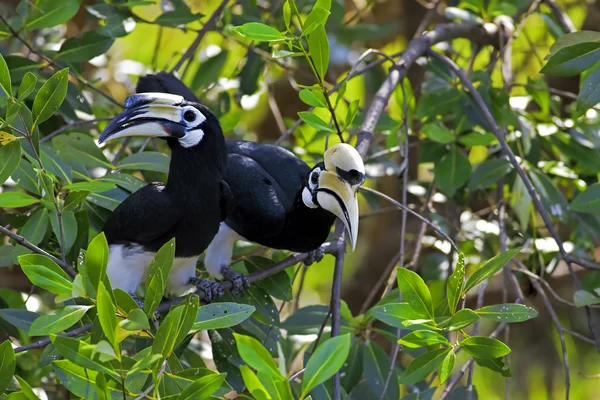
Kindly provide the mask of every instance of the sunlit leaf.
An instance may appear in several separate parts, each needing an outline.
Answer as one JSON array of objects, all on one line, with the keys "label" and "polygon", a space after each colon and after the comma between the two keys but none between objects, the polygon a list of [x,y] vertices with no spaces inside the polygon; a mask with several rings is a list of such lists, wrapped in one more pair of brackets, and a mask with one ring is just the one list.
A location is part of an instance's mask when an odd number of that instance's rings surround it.
[{"label": "sunlit leaf", "polygon": [[319,345],[308,361],[304,374],[302,384],[302,393],[301,397],[305,397],[312,389],[333,376],[342,366],[348,356],[350,348],[350,334],[343,335],[331,338]]},{"label": "sunlit leaf", "polygon": [[66,96],[67,92],[69,70],[66,68],[57,72],[42,85],[36,96],[33,104],[32,113],[35,124],[38,125],[51,117],[59,108]]},{"label": "sunlit leaf", "polygon": [[474,357],[484,359],[492,359],[504,356],[510,352],[510,348],[498,340],[490,337],[482,336],[471,336],[458,344],[469,354]]},{"label": "sunlit leaf", "polygon": [[523,322],[537,317],[538,312],[534,309],[521,304],[495,304],[497,305],[486,306],[474,311],[482,318],[483,318],[500,322]]}]

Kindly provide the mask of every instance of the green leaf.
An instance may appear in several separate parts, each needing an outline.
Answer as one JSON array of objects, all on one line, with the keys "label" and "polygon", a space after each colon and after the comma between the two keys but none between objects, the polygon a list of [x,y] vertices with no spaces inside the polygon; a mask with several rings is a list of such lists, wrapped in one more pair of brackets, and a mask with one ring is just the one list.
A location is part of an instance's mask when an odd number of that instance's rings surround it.
[{"label": "green leaf", "polygon": [[573,201],[569,204],[568,208],[573,211],[579,212],[590,213],[596,213],[600,212],[600,183],[596,183],[586,188],[586,190],[578,194]]},{"label": "green leaf", "polygon": [[159,25],[176,27],[181,26],[194,21],[200,20],[202,16],[201,14],[193,14],[185,2],[181,1],[176,2],[170,2],[174,7],[174,10],[165,12],[158,17],[153,23]]},{"label": "green leaf", "polygon": [[18,93],[18,99],[23,100],[27,98],[35,89],[37,82],[37,77],[32,72],[27,72],[23,78],[20,85]]},{"label": "green leaf", "polygon": [[467,134],[466,134],[459,137],[458,142],[468,147],[477,146],[488,146],[493,143],[497,141],[497,139],[495,135],[491,133],[486,133],[484,134],[476,132],[472,132]]},{"label": "green leaf", "polygon": [[582,113],[600,103],[600,66],[594,69],[586,78],[581,87],[577,100],[577,110]]},{"label": "green leaf", "polygon": [[431,140],[438,143],[447,144],[453,142],[455,139],[455,137],[450,130],[439,121],[426,123],[421,129],[425,136]]},{"label": "green leaf", "polygon": [[61,332],[69,328],[79,321],[92,306],[66,306],[51,315],[42,315],[33,322],[29,331],[29,336],[41,336]]},{"label": "green leaf", "polygon": [[505,266],[508,262],[520,252],[522,248],[517,248],[515,249],[509,250],[496,256],[489,260],[481,267],[470,276],[466,283],[463,293],[467,292],[470,289],[492,276]]},{"label": "green leaf", "polygon": [[430,292],[423,280],[418,274],[405,268],[397,268],[397,276],[398,286],[403,297],[413,310],[414,310],[420,315],[418,316],[433,319],[433,307]]},{"label": "green leaf", "polygon": [[414,348],[426,347],[428,346],[438,344],[442,344],[450,346],[450,342],[443,336],[435,332],[426,330],[419,330],[408,333],[397,342],[405,347]]},{"label": "green leaf", "polygon": [[472,336],[462,341],[459,345],[471,356],[482,359],[492,359],[504,356],[510,352],[510,348],[498,340],[490,337],[480,336]]},{"label": "green leaf", "polygon": [[27,221],[23,227],[19,230],[19,234],[28,240],[31,244],[37,245],[41,242],[45,235],[47,230],[49,218],[48,209],[44,207],[40,207],[32,213]]},{"label": "green leaf", "polygon": [[440,383],[444,383],[448,378],[451,374],[454,368],[456,357],[454,351],[449,351],[443,360],[441,365],[439,368],[439,375]]},{"label": "green leaf", "polygon": [[276,29],[264,24],[255,22],[251,22],[245,24],[241,26],[234,27],[233,31],[246,38],[260,42],[263,41],[277,41],[282,39],[285,37],[284,33],[280,32]]},{"label": "green leaf", "polygon": [[152,352],[155,354],[162,354],[165,359],[169,357],[178,344],[183,340],[190,330],[194,322],[198,307],[199,299],[197,295],[189,295],[185,302],[170,311],[165,319],[160,326],[152,346]]},{"label": "green leaf", "polygon": [[[292,288],[289,276],[286,271],[282,271],[255,283],[255,285],[261,288],[274,297],[281,300],[288,301],[292,300]],[[250,256],[244,260],[244,264],[247,270],[250,274],[263,269],[268,268],[269,265],[273,264],[273,261],[263,257],[255,256]]]},{"label": "green leaf", "polygon": [[79,190],[75,191],[71,191],[65,199],[63,207],[63,211],[70,211],[74,210],[86,199],[90,192],[89,190]]},{"label": "green leaf", "polygon": [[303,398],[314,388],[332,377],[335,373],[341,369],[348,356],[350,348],[350,334],[343,334],[345,335],[330,338],[321,344],[311,356],[306,365],[302,383],[302,393],[301,398]]},{"label": "green leaf", "polygon": [[84,281],[88,280],[94,292],[98,291],[99,284],[106,278],[106,270],[108,262],[109,253],[108,244],[104,232],[100,232],[97,236],[92,239],[85,254],[84,270],[83,277]]},{"label": "green leaf", "polygon": [[506,175],[512,168],[512,166],[508,160],[504,159],[489,159],[483,161],[474,172],[467,187],[469,190],[484,189],[488,188],[493,184]]},{"label": "green leaf", "polygon": [[151,171],[167,173],[169,169],[169,157],[163,153],[148,151],[149,152],[135,153],[118,162],[118,166],[120,169],[131,170],[136,170]]},{"label": "green leaf", "polygon": [[57,72],[42,85],[36,96],[33,104],[32,113],[34,125],[38,125],[51,117],[59,108],[67,94],[69,69],[65,68]]},{"label": "green leaf", "polygon": [[240,369],[244,382],[253,398],[260,400],[271,400],[272,398],[268,393],[267,389],[264,386],[253,371],[245,365],[241,365]]},{"label": "green leaf", "polygon": [[318,131],[334,132],[334,128],[330,127],[328,123],[324,121],[319,117],[311,112],[307,111],[298,112],[299,117],[305,122],[309,125],[314,128]]},{"label": "green leaf", "polygon": [[375,396],[374,398],[381,398],[385,400],[398,400],[400,397],[398,379],[398,374],[396,369],[392,374],[386,393],[383,393],[383,387],[388,375],[391,365],[390,359],[387,353],[383,351],[375,341],[368,341],[364,344],[363,361],[363,376],[367,383],[370,390]]},{"label": "green leaf", "polygon": [[202,306],[198,309],[197,315],[194,323],[191,329],[194,331],[211,329],[212,330],[225,328],[237,325],[249,318],[255,310],[255,307],[250,305],[234,303],[215,303]]},{"label": "green leaf", "polygon": [[[96,382],[97,378],[100,374],[96,371],[84,368],[69,360],[58,360],[53,362],[53,367],[57,377],[61,384],[65,386],[68,390],[80,398],[89,399],[94,399],[95,397],[97,384]],[[111,393],[113,398],[122,397],[122,391],[116,388],[108,387]]]},{"label": "green leaf", "polygon": [[593,294],[587,291],[583,290],[577,290],[573,296],[574,302],[577,307],[581,307],[589,305],[598,304],[600,303],[600,297]]},{"label": "green leaf", "polygon": [[129,192],[134,192],[136,191],[145,185],[145,182],[134,176],[124,173],[111,173],[113,174],[108,174],[99,179],[102,181],[106,181],[115,183],[118,186]]},{"label": "green leaf", "polygon": [[358,110],[359,102],[361,102],[357,99],[355,99],[349,105],[344,124],[344,129],[345,129],[352,125],[353,122],[357,114]]},{"label": "green leaf", "polygon": [[106,53],[113,43],[114,39],[101,35],[94,31],[88,31],[79,35],[69,38],[63,42],[60,49],[56,55],[57,59],[68,62],[79,62],[91,60],[93,58]]},{"label": "green leaf", "polygon": [[0,317],[10,324],[20,329],[27,331],[29,330],[31,325],[39,316],[39,314],[24,309],[8,308],[0,309]]},{"label": "green leaf", "polygon": [[110,295],[102,282],[99,282],[97,290],[97,302],[98,318],[103,331],[106,337],[116,351],[118,351],[117,322],[115,306]]},{"label": "green leaf", "polygon": [[53,334],[50,335],[50,339],[60,354],[77,365],[84,368],[105,373],[120,381],[120,376],[111,368],[98,361],[93,360],[92,357],[95,347],[81,340],[64,336],[58,336]]},{"label": "green leaf", "polygon": [[462,187],[469,179],[471,175],[471,165],[467,157],[461,154],[459,150],[455,147],[442,158],[440,162],[435,165],[435,182],[444,192],[451,196],[455,193],[456,189]]},{"label": "green leaf", "polygon": [[[17,398],[20,400],[22,399],[27,400],[39,400],[39,398],[32,389],[30,385],[24,379],[17,375],[14,376],[17,380],[21,388],[22,392],[13,393],[21,395]],[[12,394],[7,397],[7,400],[9,400],[13,398],[13,394]]]},{"label": "green leaf", "polygon": [[15,208],[28,206],[34,204],[39,203],[39,199],[22,192],[4,192],[0,194],[0,208]]},{"label": "green leaf", "polygon": [[315,69],[318,74],[320,79],[324,80],[328,69],[330,53],[327,34],[323,26],[318,26],[308,37],[308,41],[311,58]]},{"label": "green leaf", "polygon": [[370,310],[370,314],[375,318],[387,324],[397,328],[404,328],[403,321],[421,319],[422,315],[416,311],[407,303],[393,303],[374,307]]},{"label": "green leaf", "polygon": [[305,103],[310,106],[315,107],[320,107],[327,108],[326,100],[325,99],[323,93],[318,90],[314,89],[313,90],[307,89],[302,89],[299,94],[300,99]]},{"label": "green leaf", "polygon": [[441,365],[448,352],[453,350],[447,348],[443,348],[441,349],[435,349],[422,354],[414,359],[407,367],[399,378],[399,383],[407,385],[414,384],[426,378],[427,376]]},{"label": "green leaf", "polygon": [[250,336],[242,335],[234,333],[237,349],[241,357],[247,365],[258,371],[274,377],[281,377],[280,373],[273,359],[267,349],[256,339]]},{"label": "green leaf", "polygon": [[497,305],[486,306],[474,311],[482,318],[502,322],[523,322],[537,317],[538,312],[534,309],[521,304],[495,304]]},{"label": "green leaf", "polygon": [[8,386],[12,380],[15,370],[16,363],[15,360],[15,355],[10,340],[4,340],[0,345],[0,394],[4,393]]},{"label": "green leaf", "polygon": [[460,309],[450,320],[446,328],[450,331],[454,331],[459,330],[471,325],[479,320],[479,316],[473,311],[469,309]]},{"label": "green leaf", "polygon": [[74,17],[78,10],[81,2],[81,0],[62,0],[58,3],[54,0],[38,0],[30,13],[21,27],[21,29],[36,30],[53,27],[61,24],[69,20]]},{"label": "green leaf", "polygon": [[287,29],[291,28],[290,27],[291,17],[291,7],[289,3],[289,0],[286,0],[284,4],[283,5],[283,11],[284,21]]},{"label": "green leaf", "polygon": [[486,359],[474,358],[474,360],[478,365],[499,373],[504,377],[511,377],[511,373],[510,368],[507,367],[502,357],[491,359]]},{"label": "green leaf", "polygon": [[68,189],[70,191],[78,191],[83,190],[94,193],[104,192],[113,189],[117,186],[112,182],[94,181],[84,181],[70,184],[64,186],[64,189]]},{"label": "green leaf", "polygon": [[581,43],[565,47],[552,54],[540,72],[548,75],[563,76],[572,76],[582,72],[597,63],[600,59],[600,42],[583,42]]},{"label": "green leaf", "polygon": [[9,69],[4,58],[0,53],[0,88],[4,93],[6,95],[1,97],[12,97],[12,86],[10,74]]},{"label": "green leaf", "polygon": [[0,185],[2,185],[15,171],[18,167],[20,162],[21,152],[21,145],[20,140],[14,140],[7,144],[0,146]]},{"label": "green leaf", "polygon": [[214,374],[202,377],[195,381],[184,389],[176,400],[202,400],[210,398],[225,380],[225,375],[221,374]]},{"label": "green leaf", "polygon": [[321,7],[315,6],[311,11],[304,22],[301,37],[311,34],[316,28],[324,26],[330,14],[329,11]]},{"label": "green leaf", "polygon": [[60,296],[70,297],[72,290],[72,282],[66,277],[64,272],[58,265],[54,264],[55,267],[49,268],[48,264],[44,265],[35,265],[27,263],[27,258],[33,255],[24,255],[19,257],[19,261],[23,271],[34,285],[40,287]]},{"label": "green leaf", "polygon": [[148,317],[151,317],[158,306],[163,296],[167,280],[173,264],[175,251],[175,238],[173,238],[163,245],[156,254],[149,266],[147,274],[152,279],[146,279],[145,284],[145,292],[144,311]]},{"label": "green leaf", "polygon": [[447,296],[449,309],[451,314],[455,314],[454,313],[462,295],[465,282],[465,267],[464,254],[459,252],[458,256],[458,260],[453,273],[449,278],[447,284]]},{"label": "green leaf", "polygon": [[133,308],[129,313],[126,319],[119,322],[119,326],[124,329],[130,331],[137,331],[146,329],[150,329],[147,317],[145,313],[139,308]]}]

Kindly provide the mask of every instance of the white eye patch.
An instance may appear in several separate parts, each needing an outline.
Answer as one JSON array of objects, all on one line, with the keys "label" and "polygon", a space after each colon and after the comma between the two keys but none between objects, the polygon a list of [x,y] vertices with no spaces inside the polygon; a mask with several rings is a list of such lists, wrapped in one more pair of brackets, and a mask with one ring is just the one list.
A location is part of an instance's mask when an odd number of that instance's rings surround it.
[{"label": "white eye patch", "polygon": [[192,130],[188,130],[183,137],[179,139],[181,146],[185,148],[189,148],[194,146],[198,144],[203,139],[204,133],[201,128],[197,128]]}]

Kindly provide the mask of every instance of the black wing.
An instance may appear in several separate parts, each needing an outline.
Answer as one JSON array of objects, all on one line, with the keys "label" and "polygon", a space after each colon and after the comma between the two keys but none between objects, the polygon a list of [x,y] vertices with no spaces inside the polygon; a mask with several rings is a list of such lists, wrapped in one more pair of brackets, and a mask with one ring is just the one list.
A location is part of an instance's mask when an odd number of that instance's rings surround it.
[{"label": "black wing", "polygon": [[159,183],[151,183],[132,194],[115,209],[105,224],[104,231],[109,244],[116,243],[135,242],[155,251],[171,236],[171,232],[181,218],[179,207],[174,207],[169,200],[169,196],[164,191],[164,185]]},{"label": "black wing", "polygon": [[225,179],[230,188],[232,197],[231,202],[225,223],[248,240],[256,241],[278,235],[285,225],[286,210],[281,200],[284,196],[280,185],[259,164],[250,157],[238,154],[230,154],[228,160],[228,166]]}]

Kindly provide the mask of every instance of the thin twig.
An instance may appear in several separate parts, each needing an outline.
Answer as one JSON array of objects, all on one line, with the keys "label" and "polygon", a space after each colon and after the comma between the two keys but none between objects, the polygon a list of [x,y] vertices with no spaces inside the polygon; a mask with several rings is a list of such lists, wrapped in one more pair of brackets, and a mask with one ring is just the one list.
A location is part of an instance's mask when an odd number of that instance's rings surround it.
[{"label": "thin twig", "polygon": [[0,234],[7,236],[14,240],[18,244],[28,249],[37,254],[43,255],[49,258],[57,264],[68,274],[73,278],[77,275],[76,271],[64,261],[57,258],[37,246],[32,244],[28,240],[4,227],[0,225]]},{"label": "thin twig", "polygon": [[[14,350],[15,353],[19,353],[30,350],[45,347],[51,343],[50,339],[44,339],[25,345],[17,347]],[[59,334],[59,336],[71,337],[78,336],[88,331],[92,328],[92,324],[87,324],[83,326],[72,330],[64,334]]]},{"label": "thin twig", "polygon": [[169,71],[172,73],[179,70],[186,60],[192,56],[196,51],[199,46],[202,39],[208,31],[213,30],[223,11],[230,0],[223,0],[219,6],[214,12],[209,19],[204,25],[191,45],[185,52],[175,66]]},{"label": "thin twig", "polygon": [[562,27],[566,33],[571,33],[577,31],[573,23],[566,13],[560,7],[555,0],[544,0],[545,3],[552,9],[553,13]]}]

